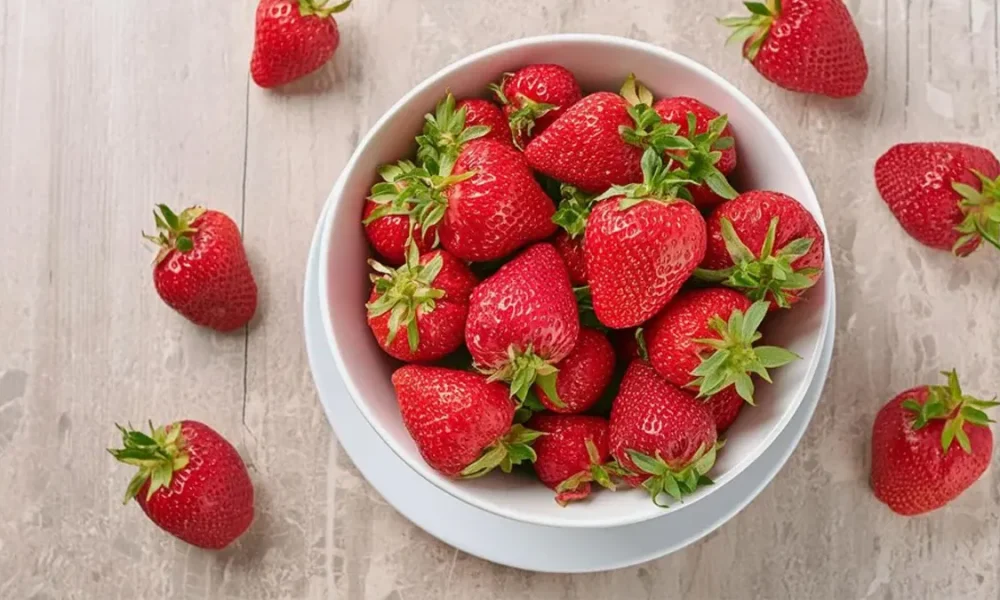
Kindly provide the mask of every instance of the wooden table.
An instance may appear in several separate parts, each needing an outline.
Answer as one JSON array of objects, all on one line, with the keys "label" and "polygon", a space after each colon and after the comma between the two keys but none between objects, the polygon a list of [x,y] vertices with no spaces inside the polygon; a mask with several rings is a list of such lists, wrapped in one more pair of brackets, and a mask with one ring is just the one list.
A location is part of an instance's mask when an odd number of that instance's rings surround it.
[{"label": "wooden table", "polygon": [[[255,3],[251,0],[143,2],[120,0],[54,3],[2,0],[0,6],[0,196],[4,223],[0,259],[0,598],[370,598],[380,600],[824,598],[996,598],[1000,592],[1000,487],[994,469],[948,508],[915,520],[894,517],[867,488],[869,432],[873,414],[894,392],[935,379],[942,368],[958,367],[967,389],[988,395],[1000,389],[1000,276],[996,254],[986,249],[963,261],[920,246],[904,235],[879,199],[872,182],[872,163],[892,142],[951,138],[1000,149],[1000,13],[996,0],[849,0],[872,66],[865,93],[840,102],[788,93],[767,83],[730,48],[714,18],[739,8],[737,1],[591,0],[359,0],[341,19],[342,45],[331,66],[280,94],[261,91],[247,79]],[[752,505],[707,539],[660,561],[611,573],[580,576],[539,575],[493,565],[446,547],[402,518],[361,478],[330,433],[309,375],[301,330],[302,280],[310,236],[328,191],[359,139],[388,106],[424,77],[474,50],[517,37],[556,32],[601,32],[650,41],[694,57],[734,82],[767,112],[789,139],[816,185],[829,229],[839,291],[837,350],[825,393],[808,432],[786,467]],[[119,505],[130,471],[102,451],[117,441],[112,423],[202,419],[233,440],[251,467],[259,498],[256,523],[238,547],[210,555],[158,532],[135,507]],[[155,202],[204,203],[228,212],[241,224],[261,293],[259,317],[248,331],[222,336],[193,327],[161,303],[150,282],[151,252],[139,237]]]}]

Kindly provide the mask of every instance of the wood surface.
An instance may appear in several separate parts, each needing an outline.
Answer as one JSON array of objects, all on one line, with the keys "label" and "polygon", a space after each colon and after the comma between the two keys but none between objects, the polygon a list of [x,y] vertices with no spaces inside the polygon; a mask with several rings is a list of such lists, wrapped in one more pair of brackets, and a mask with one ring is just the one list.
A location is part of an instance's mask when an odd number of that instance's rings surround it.
[{"label": "wood surface", "polygon": [[[968,390],[989,396],[1000,389],[1000,276],[996,253],[984,249],[964,261],[920,246],[904,234],[877,196],[872,180],[872,163],[892,142],[951,138],[1000,150],[1000,12],[997,0],[849,0],[872,67],[863,95],[841,102],[789,93],[770,85],[740,59],[713,18],[739,10],[738,1],[622,0],[360,0],[339,18],[343,43],[333,62],[316,75],[279,93],[260,90],[247,80],[255,3],[251,0],[221,2],[102,0],[58,3],[0,0],[0,291],[0,598],[328,598],[388,600],[826,598],[1000,598],[1000,489],[995,467],[951,506],[923,518],[899,519],[874,500],[867,485],[869,431],[875,410],[897,391],[936,379],[939,369],[957,367]],[[574,576],[542,575],[496,566],[454,550],[408,523],[365,482],[339,447],[323,415],[308,370],[301,325],[303,274],[312,231],[328,191],[362,135],[392,103],[423,78],[462,56],[502,41],[553,32],[601,32],[652,42],[693,57],[734,82],[765,110],[791,142],[815,184],[828,224],[839,292],[837,344],[829,379],[810,429],[784,469],[753,504],[708,538],[662,560],[612,573]],[[249,463],[258,491],[258,520],[237,547],[211,555],[158,532],[135,506],[120,506],[129,471],[103,451],[116,440],[112,423],[183,418],[203,419],[232,440]],[[205,203],[228,212],[241,224],[261,293],[260,314],[248,331],[223,336],[193,327],[162,304],[151,285],[150,252],[139,238],[155,202]]]}]

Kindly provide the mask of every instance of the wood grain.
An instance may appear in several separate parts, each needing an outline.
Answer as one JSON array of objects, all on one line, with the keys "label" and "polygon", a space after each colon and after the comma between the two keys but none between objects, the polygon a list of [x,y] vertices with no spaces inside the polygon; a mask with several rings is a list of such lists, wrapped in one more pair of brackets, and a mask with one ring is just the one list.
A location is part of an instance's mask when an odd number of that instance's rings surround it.
[{"label": "wood grain", "polygon": [[[0,0],[0,196],[6,225],[0,248],[0,332],[0,598],[363,598],[399,600],[534,598],[1000,598],[1000,490],[994,469],[951,506],[921,519],[897,519],[873,499],[867,487],[867,439],[873,413],[893,392],[933,379],[940,368],[958,367],[968,389],[988,395],[1000,388],[1000,274],[988,249],[962,261],[918,246],[901,231],[874,191],[870,166],[889,145],[900,140],[957,139],[1000,150],[1000,11],[996,0],[848,0],[866,45],[872,72],[864,93],[854,100],[836,101],[787,93],[764,81],[729,48],[713,18],[736,10],[739,3],[719,0],[690,3],[637,0],[494,0],[490,2],[361,0],[340,18],[343,42],[334,61],[316,75],[277,93],[260,90],[247,81],[254,6],[253,1],[141,3],[119,0],[54,4]],[[405,521],[363,480],[332,437],[312,387],[301,335],[302,282],[309,241],[326,194],[361,136],[388,106],[425,76],[472,51],[518,37],[554,32],[601,32],[650,41],[694,57],[737,84],[768,113],[799,153],[825,208],[839,289],[838,345],[824,396],[806,436],[786,467],[752,505],[707,539],[659,561],[610,573],[578,576],[539,575],[496,566],[453,550]],[[134,506],[119,506],[128,473],[101,450],[114,442],[113,421],[203,419],[231,439],[247,459],[259,493],[259,519],[238,546],[215,555],[195,550],[156,531]],[[260,315],[246,332],[223,336],[195,329],[160,303],[150,284],[149,260],[138,233],[151,225],[152,203],[209,203],[239,219],[262,293]]]}]

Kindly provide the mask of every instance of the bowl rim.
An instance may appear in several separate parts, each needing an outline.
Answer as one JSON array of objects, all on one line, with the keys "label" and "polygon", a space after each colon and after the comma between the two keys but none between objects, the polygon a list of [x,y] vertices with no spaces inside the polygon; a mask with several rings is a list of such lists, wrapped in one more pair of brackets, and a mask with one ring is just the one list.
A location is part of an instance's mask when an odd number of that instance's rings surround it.
[{"label": "bowl rim", "polygon": [[[342,196],[349,174],[355,170],[361,155],[388,121],[414,98],[466,66],[496,55],[527,46],[538,47],[569,42],[577,42],[622,47],[653,54],[695,72],[718,86],[746,109],[777,141],[781,152],[793,158],[792,172],[819,210],[812,214],[824,235],[824,302],[829,305],[836,294],[828,235],[821,208],[810,180],[796,153],[778,128],[756,104],[733,84],[704,65],[686,56],[650,43],[604,34],[570,33],[527,37],[490,46],[449,64],[429,76],[411,89],[385,111],[360,141],[338,177],[325,202],[333,209],[324,211],[320,249],[319,282],[321,314],[325,337],[352,401],[393,453],[435,487],[468,504],[512,520],[553,527],[602,528],[628,525],[675,512],[722,487],[763,453],[785,428],[800,405],[815,376],[822,352],[812,352],[806,373],[799,383],[794,400],[760,443],[733,466],[704,493],[666,511],[659,508],[610,517],[596,513],[592,522],[548,517],[543,519],[495,502],[487,502],[457,486],[445,486],[429,473],[431,468],[419,458],[413,461],[374,416],[365,402],[359,400],[363,395],[347,368],[336,339],[336,331],[329,308],[330,270],[333,224],[351,206]],[[829,332],[831,315],[825,310],[815,348],[821,349]]]}]

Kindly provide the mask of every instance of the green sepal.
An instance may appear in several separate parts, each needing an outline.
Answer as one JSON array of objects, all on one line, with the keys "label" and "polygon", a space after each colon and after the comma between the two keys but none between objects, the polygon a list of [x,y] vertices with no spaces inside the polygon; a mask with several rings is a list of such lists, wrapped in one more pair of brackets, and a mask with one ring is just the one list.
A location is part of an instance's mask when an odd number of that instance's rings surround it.
[{"label": "green sepal", "polygon": [[624,142],[643,148],[653,148],[661,153],[667,150],[683,150],[692,148],[691,142],[683,136],[676,135],[679,128],[676,124],[664,122],[652,107],[653,101],[653,94],[635,78],[634,74],[629,74],[620,92],[629,104],[627,111],[633,122],[632,126],[623,125],[619,127],[619,132]]},{"label": "green sepal", "polygon": [[558,207],[552,218],[553,222],[561,227],[568,233],[570,238],[576,238],[584,233],[591,208],[595,200],[595,196],[581,191],[575,187],[567,184],[561,184],[560,189],[561,200]]},{"label": "green sepal", "polygon": [[191,251],[194,247],[193,236],[198,230],[191,225],[207,211],[204,207],[196,206],[185,209],[179,215],[175,213],[165,204],[160,204],[155,206],[153,213],[156,230],[155,234],[142,233],[143,238],[155,244],[160,248],[154,260],[154,264],[158,264],[163,261],[170,252],[174,250],[184,253]]},{"label": "green sepal", "polygon": [[[508,360],[500,368],[490,371],[485,371],[489,376],[488,381],[502,381],[510,383],[510,396],[518,399],[518,409],[523,404],[536,381],[547,386],[551,384],[552,393],[555,394],[554,379],[558,369],[542,357],[536,354],[530,345],[522,351],[512,344],[508,349]],[[548,397],[558,407],[565,406],[557,395]],[[544,382],[537,380],[544,377]]]},{"label": "green sepal", "polygon": [[715,194],[726,199],[732,199],[739,195],[716,165],[722,157],[722,150],[732,147],[734,140],[730,137],[721,137],[728,123],[728,117],[722,114],[711,121],[704,133],[696,133],[696,115],[690,111],[687,115],[688,137],[690,148],[680,151],[667,151],[668,156],[679,163],[694,182],[706,184]]},{"label": "green sepal", "polygon": [[933,420],[944,418],[945,422],[941,436],[941,447],[945,454],[949,451],[953,442],[957,440],[960,447],[967,453],[972,453],[971,443],[964,429],[965,422],[973,426],[987,427],[994,422],[982,409],[988,409],[1000,405],[996,400],[985,401],[963,393],[958,378],[955,369],[941,373],[947,378],[947,385],[928,386],[928,397],[922,405],[912,399],[903,400],[901,407],[914,414],[911,426],[913,430],[919,430]]},{"label": "green sepal", "polygon": [[618,206],[619,210],[626,210],[645,201],[673,202],[680,198],[691,199],[686,186],[696,184],[685,170],[674,168],[675,164],[672,160],[664,164],[661,153],[653,148],[647,148],[642,157],[641,165],[643,174],[643,183],[620,186],[616,184],[594,199],[595,202],[614,197],[621,197]]},{"label": "green sepal", "polygon": [[960,182],[952,182],[952,189],[960,195],[959,206],[964,216],[961,223],[954,228],[962,234],[953,246],[952,251],[957,255],[968,243],[980,238],[1000,250],[1000,177],[994,180],[975,170],[971,170],[980,182],[981,190]]},{"label": "green sepal", "polygon": [[642,360],[649,361],[649,356],[648,349],[644,335],[644,331],[642,327],[637,327],[634,332],[634,336],[637,346],[638,355]]},{"label": "green sepal", "polygon": [[460,478],[465,479],[471,479],[481,477],[498,467],[505,473],[510,473],[513,467],[524,462],[533,462],[538,458],[531,444],[545,433],[540,432],[529,429],[520,424],[514,424],[506,435],[501,438],[491,446],[485,449],[479,458],[460,472]]},{"label": "green sepal", "polygon": [[435,310],[437,301],[445,296],[445,291],[433,287],[433,283],[443,267],[443,259],[440,253],[425,264],[421,264],[419,250],[411,238],[408,248],[406,262],[401,266],[394,269],[372,260],[367,262],[375,272],[370,277],[377,295],[376,299],[366,304],[368,318],[375,318],[389,312],[388,333],[385,342],[386,346],[392,344],[399,332],[404,329],[407,333],[408,345],[411,352],[416,352],[419,346],[418,318]]},{"label": "green sepal", "polygon": [[719,442],[707,448],[703,445],[686,465],[678,467],[669,465],[657,451],[654,457],[627,448],[626,452],[639,471],[634,475],[648,475],[642,486],[649,494],[655,505],[665,508],[670,506],[669,502],[661,502],[661,496],[666,496],[676,501],[682,501],[683,497],[695,492],[698,488],[713,483],[706,475],[714,466],[718,450],[722,447],[723,442]]},{"label": "green sepal", "polygon": [[753,301],[772,299],[779,307],[790,308],[789,292],[796,292],[812,287],[816,282],[822,270],[814,268],[795,269],[792,264],[810,251],[814,240],[810,238],[797,238],[775,252],[774,246],[779,219],[776,215],[771,220],[761,249],[756,255],[742,242],[728,218],[721,218],[721,234],[734,266],[721,270],[695,269],[693,276],[700,281],[720,284],[743,291]]},{"label": "green sepal", "polygon": [[608,329],[597,317],[593,307],[592,295],[589,286],[573,287],[574,294],[577,302],[578,311],[581,325],[585,327],[607,333]]},{"label": "green sepal", "polygon": [[739,396],[752,406],[754,389],[752,375],[756,374],[766,381],[771,382],[768,369],[780,367],[800,358],[797,354],[776,346],[753,346],[762,336],[758,329],[768,312],[769,302],[757,301],[744,313],[737,309],[730,314],[727,322],[718,315],[711,316],[709,325],[720,337],[693,340],[709,347],[710,352],[701,354],[702,363],[690,373],[695,378],[690,385],[697,387],[699,397],[710,397],[734,384]]},{"label": "green sepal", "polygon": [[767,0],[767,2],[744,2],[751,15],[744,17],[730,17],[719,19],[719,23],[734,30],[725,43],[743,43],[750,39],[744,50],[744,56],[751,61],[755,59],[766,40],[774,21],[782,12],[781,0]]},{"label": "green sepal", "polygon": [[418,145],[417,158],[425,169],[433,175],[447,177],[451,175],[455,162],[465,144],[488,134],[491,129],[487,126],[466,127],[466,110],[464,106],[456,110],[456,98],[449,91],[437,106],[435,112],[426,114],[422,134],[415,139]]},{"label": "green sepal", "polygon": [[167,427],[155,428],[150,421],[148,435],[137,430],[115,424],[122,435],[122,448],[107,450],[116,460],[139,468],[139,470],[128,485],[123,504],[136,496],[146,482],[150,483],[146,496],[147,501],[161,488],[168,489],[171,485],[173,474],[185,468],[189,461],[189,454],[185,451],[186,441],[181,432],[181,423],[174,423]]},{"label": "green sepal", "polygon": [[353,0],[346,0],[343,2],[332,6],[328,6],[328,0],[298,0],[300,16],[316,16],[322,18],[326,18],[338,13],[342,12],[350,6]]},{"label": "green sepal", "polygon": [[594,482],[611,491],[616,491],[616,485],[611,478],[621,476],[627,473],[620,468],[614,460],[606,464],[602,464],[596,446],[590,437],[584,440],[590,462],[588,468],[569,477],[556,486],[555,490],[557,494],[556,499],[559,504],[563,506],[567,504],[564,494],[575,491],[585,483]]},{"label": "green sepal", "polygon": [[523,150],[522,143],[531,136],[537,119],[558,108],[556,105],[536,101],[522,94],[517,94],[516,103],[512,99],[507,97],[503,89],[514,73],[504,73],[499,84],[491,84],[487,87],[492,91],[501,105],[513,107],[513,109],[508,115],[508,121],[514,143],[518,148]]}]

